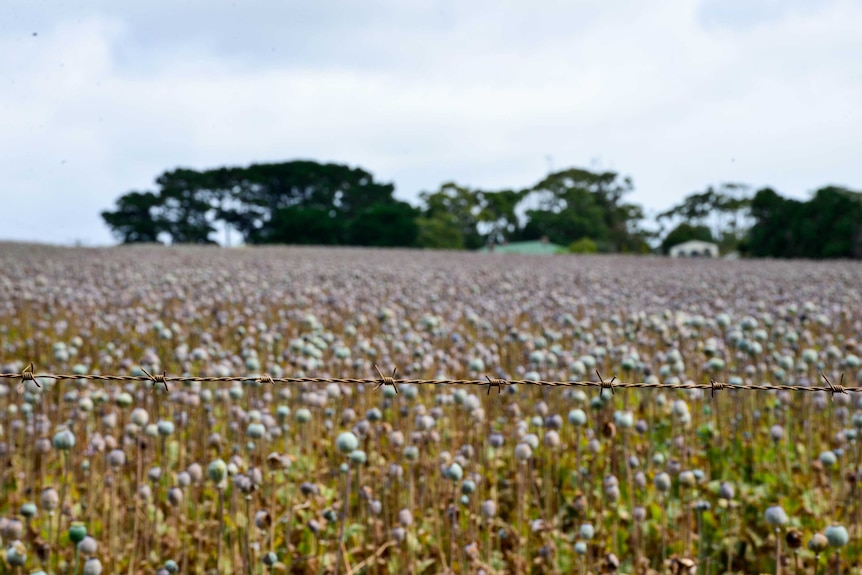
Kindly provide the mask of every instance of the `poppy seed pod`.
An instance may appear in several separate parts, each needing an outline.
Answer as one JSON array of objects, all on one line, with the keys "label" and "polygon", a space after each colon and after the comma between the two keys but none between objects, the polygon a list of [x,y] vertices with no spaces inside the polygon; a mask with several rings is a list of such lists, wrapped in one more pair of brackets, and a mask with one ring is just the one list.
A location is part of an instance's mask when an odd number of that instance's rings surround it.
[{"label": "poppy seed pod", "polygon": [[558,432],[554,430],[550,430],[545,433],[544,438],[544,445],[549,448],[554,449],[558,448],[561,442],[560,437]]},{"label": "poppy seed pod", "polygon": [[461,466],[457,463],[453,463],[445,470],[445,476],[449,479],[453,481],[460,481],[463,477],[463,470]]},{"label": "poppy seed pod", "polygon": [[162,469],[159,467],[153,467],[148,470],[147,475],[148,479],[154,482],[158,482],[161,477],[162,473]]},{"label": "poppy seed pod", "polygon": [[157,425],[157,431],[160,436],[165,437],[172,435],[175,431],[175,427],[173,422],[168,420],[160,420]]},{"label": "poppy seed pod", "polygon": [[671,484],[671,478],[666,472],[662,472],[657,474],[654,480],[655,487],[661,492],[665,493],[670,490]]},{"label": "poppy seed pod", "polygon": [[398,521],[400,525],[404,527],[410,527],[413,523],[413,517],[411,512],[407,509],[403,509],[398,512]]},{"label": "poppy seed pod", "polygon": [[272,522],[270,514],[267,510],[261,510],[256,513],[254,517],[254,523],[257,528],[261,530],[266,530],[271,526]]},{"label": "poppy seed pod", "polygon": [[481,515],[487,519],[493,518],[496,514],[496,503],[492,500],[484,500],[480,506],[480,511]]},{"label": "poppy seed pod", "polygon": [[178,485],[182,488],[187,487],[191,484],[191,476],[187,471],[183,471],[177,474],[177,481]]},{"label": "poppy seed pod", "polygon": [[411,445],[404,448],[404,458],[410,461],[414,461],[418,459],[419,454],[418,447]]},{"label": "poppy seed pod", "polygon": [[68,532],[70,541],[74,544],[80,543],[87,535],[87,530],[85,525],[81,522],[74,522],[69,528]]},{"label": "poppy seed pod", "polygon": [[849,536],[847,529],[840,525],[832,525],[825,530],[824,534],[830,546],[836,548],[840,548],[848,544]]},{"label": "poppy seed pod", "polygon": [[587,421],[586,413],[580,409],[572,409],[568,414],[567,418],[570,424],[580,427],[585,425]]},{"label": "poppy seed pod", "polygon": [[532,456],[532,449],[528,444],[524,443],[519,443],[515,448],[514,455],[515,453],[515,458],[519,461],[524,461],[529,460]]},{"label": "poppy seed pod", "polygon": [[83,569],[83,575],[101,575],[102,571],[102,565],[98,558],[90,558],[86,560]]},{"label": "poppy seed pod", "polygon": [[614,415],[614,421],[617,426],[622,429],[626,429],[630,428],[634,426],[634,417],[631,411],[617,411]]},{"label": "poppy seed pod", "polygon": [[126,459],[125,454],[122,450],[118,449],[113,449],[107,456],[107,460],[109,465],[113,468],[117,468],[122,467],[125,463]]},{"label": "poppy seed pod", "polygon": [[489,445],[493,448],[499,448],[503,446],[504,442],[504,438],[502,434],[494,432],[490,434],[488,438]]},{"label": "poppy seed pod", "polygon": [[266,433],[266,429],[264,425],[260,423],[250,423],[247,428],[246,432],[249,437],[253,439],[262,439]]},{"label": "poppy seed pod", "polygon": [[303,424],[308,423],[311,419],[311,412],[306,408],[299,408],[295,413],[295,418],[298,423]]},{"label": "poppy seed pod", "polygon": [[20,514],[26,518],[30,518],[34,517],[37,513],[37,508],[35,504],[31,502],[26,502],[21,507]]},{"label": "poppy seed pod", "polygon": [[227,473],[227,465],[223,460],[219,459],[210,463],[208,470],[208,475],[211,481],[219,485],[224,480]]},{"label": "poppy seed pod", "polygon": [[815,533],[809,541],[807,545],[808,549],[815,553],[815,554],[819,554],[827,549],[829,545],[829,541],[823,534],[819,533]]},{"label": "poppy seed pod", "polygon": [[191,463],[187,469],[187,472],[190,477],[191,481],[195,483],[199,483],[203,478],[203,470],[201,465],[197,463]]},{"label": "poppy seed pod", "polygon": [[59,505],[59,496],[57,492],[54,488],[49,487],[44,489],[41,495],[41,505],[44,510],[51,512],[56,510]]},{"label": "poppy seed pod", "polygon": [[98,544],[96,540],[90,536],[86,536],[77,544],[77,548],[80,553],[85,556],[94,556],[97,552],[98,548]]},{"label": "poppy seed pod", "polygon": [[141,428],[145,427],[148,423],[149,419],[149,414],[145,409],[141,408],[136,408],[132,410],[130,419],[137,427]]},{"label": "poppy seed pod", "polygon": [[684,471],[679,474],[679,481],[682,486],[690,488],[696,486],[697,482],[695,475],[692,471]]},{"label": "poppy seed pod", "polygon": [[735,491],[733,485],[727,482],[721,482],[719,490],[719,497],[723,499],[729,500],[733,499],[735,495]]},{"label": "poppy seed pod", "polygon": [[60,451],[68,451],[75,446],[75,436],[67,429],[63,429],[54,435],[53,440],[53,444],[54,448]]},{"label": "poppy seed pod", "polygon": [[398,430],[394,430],[389,435],[389,442],[391,446],[398,448],[402,447],[404,444],[404,433]]},{"label": "poppy seed pod", "polygon": [[27,557],[26,548],[21,541],[16,540],[12,542],[6,551],[6,560],[12,567],[20,567],[25,565]]},{"label": "poppy seed pod", "polygon": [[183,500],[183,492],[181,488],[177,487],[172,487],[168,492],[168,500],[170,504],[174,507],[178,507],[182,504]]},{"label": "poppy seed pod", "polygon": [[588,550],[587,543],[582,541],[575,542],[574,549],[575,553],[579,555],[585,555]]},{"label": "poppy seed pod", "polygon": [[787,531],[785,536],[785,540],[789,548],[793,549],[797,549],[801,547],[803,540],[803,536],[802,532],[797,529],[791,529]]},{"label": "poppy seed pod", "polygon": [[779,506],[771,506],[766,509],[764,516],[767,523],[773,526],[778,527],[785,525],[789,520],[785,511]]},{"label": "poppy seed pod", "polygon": [[336,445],[339,451],[344,454],[348,454],[357,449],[359,444],[357,438],[353,433],[348,431],[340,434],[336,440]]},{"label": "poppy seed pod", "polygon": [[0,535],[2,535],[3,539],[10,540],[15,540],[20,538],[23,532],[23,525],[18,519],[13,517],[5,521],[0,530]]}]

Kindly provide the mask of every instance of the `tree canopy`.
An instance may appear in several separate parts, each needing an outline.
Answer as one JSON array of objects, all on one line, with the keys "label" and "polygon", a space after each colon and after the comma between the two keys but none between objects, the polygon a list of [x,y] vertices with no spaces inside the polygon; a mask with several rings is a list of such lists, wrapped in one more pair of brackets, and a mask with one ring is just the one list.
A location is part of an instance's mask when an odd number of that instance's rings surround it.
[{"label": "tree canopy", "polygon": [[862,258],[862,193],[830,185],[817,190],[808,202],[785,198],[768,187],[751,196],[749,185],[727,182],[692,193],[656,217],[661,232],[646,231],[643,207],[625,200],[635,188],[632,180],[615,172],[570,168],[551,173],[529,188],[482,190],[447,181],[434,191],[419,192],[419,207],[395,198],[395,185],[379,181],[364,168],[305,160],[200,170],[177,168],[157,176],[154,191],[131,191],[118,197],[113,209],[101,212],[104,222],[121,243],[154,242],[213,244],[219,230],[238,232],[246,244],[301,244],[472,250],[488,245],[544,239],[578,253],[641,253],[649,251],[649,241],[665,254],[675,244],[694,239],[717,242],[723,252],[736,250],[750,256],[798,258]]},{"label": "tree canopy", "polygon": [[817,190],[809,201],[800,201],[782,197],[770,188],[760,189],[751,201],[751,214],[754,220],[747,242],[747,251],[751,256],[786,258],[862,258],[862,193],[835,186],[827,186]]},{"label": "tree canopy", "polygon": [[[166,172],[156,179],[158,192],[147,192],[144,198],[135,191],[120,197],[114,211],[103,212],[103,218],[121,242],[150,241],[163,234],[169,237],[172,243],[212,243],[218,221],[237,230],[248,244],[283,243],[338,245],[353,243],[360,245],[389,245],[394,241],[415,245],[417,230],[408,205],[393,198],[394,185],[376,181],[372,174],[360,168],[302,160],[281,163],[253,164],[247,167],[227,167],[201,171],[182,168]],[[405,225],[405,230],[381,232],[368,231],[369,224],[356,221],[385,218],[391,226]]]}]

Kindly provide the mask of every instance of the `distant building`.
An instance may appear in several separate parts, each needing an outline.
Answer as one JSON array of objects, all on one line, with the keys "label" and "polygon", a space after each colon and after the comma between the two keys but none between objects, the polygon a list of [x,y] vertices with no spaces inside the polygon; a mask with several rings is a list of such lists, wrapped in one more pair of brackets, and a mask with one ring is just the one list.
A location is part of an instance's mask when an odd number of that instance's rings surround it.
[{"label": "distant building", "polygon": [[485,253],[491,252],[496,253],[532,255],[552,255],[562,253],[566,253],[567,250],[563,247],[549,242],[544,236],[541,240],[536,241],[514,242],[510,243],[508,242],[498,245],[491,245],[483,247],[479,251]]},{"label": "distant building", "polygon": [[715,258],[719,257],[719,250],[717,245],[713,243],[697,240],[690,240],[676,245],[670,248],[670,256],[675,258],[678,257],[698,257]]}]

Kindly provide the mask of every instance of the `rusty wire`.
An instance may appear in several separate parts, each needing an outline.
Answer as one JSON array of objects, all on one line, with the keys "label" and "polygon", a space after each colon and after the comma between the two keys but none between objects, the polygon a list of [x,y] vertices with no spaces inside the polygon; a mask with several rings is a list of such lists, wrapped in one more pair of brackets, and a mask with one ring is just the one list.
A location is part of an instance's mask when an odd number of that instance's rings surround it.
[{"label": "rusty wire", "polygon": [[498,388],[498,392],[505,386],[582,387],[601,388],[600,394],[609,389],[613,393],[620,389],[652,389],[685,390],[699,389],[710,392],[714,398],[716,390],[756,391],[823,392],[829,393],[833,399],[835,394],[846,394],[850,392],[862,392],[862,387],[843,387],[843,373],[840,384],[833,384],[825,374],[820,373],[827,386],[798,386],[782,384],[732,384],[712,380],[708,383],[683,382],[677,383],[641,382],[617,382],[615,377],[608,382],[597,372],[598,381],[554,381],[492,378],[486,376],[486,380],[458,379],[396,379],[394,369],[391,376],[386,376],[374,365],[379,377],[366,379],[337,377],[273,377],[267,374],[240,376],[198,376],[151,374],[144,370],[145,375],[77,374],[35,374],[32,362],[20,373],[0,373],[0,379],[18,379],[22,385],[25,381],[33,381],[38,387],[40,379],[101,381],[110,382],[151,382],[154,389],[157,384],[163,384],[166,392],[170,382],[190,382],[211,383],[255,381],[259,383],[280,384],[297,384],[304,383],[321,384],[374,385],[374,390],[391,385],[398,392],[397,385],[464,385],[487,386],[489,395],[492,387]]}]

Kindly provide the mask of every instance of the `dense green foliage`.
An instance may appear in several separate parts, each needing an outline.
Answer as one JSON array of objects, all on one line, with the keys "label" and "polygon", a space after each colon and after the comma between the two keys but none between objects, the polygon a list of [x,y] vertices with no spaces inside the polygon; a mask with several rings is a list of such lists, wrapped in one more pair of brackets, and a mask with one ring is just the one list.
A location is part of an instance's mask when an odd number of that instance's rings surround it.
[{"label": "dense green foliage", "polygon": [[750,255],[786,258],[862,258],[862,194],[837,187],[829,186],[817,190],[812,198],[806,202],[783,198],[771,189],[764,189],[757,192],[752,201],[751,210],[755,223],[751,230],[747,248]]},{"label": "dense green foliage", "polygon": [[676,244],[693,239],[716,242],[722,253],[737,251],[751,256],[789,258],[861,258],[862,250],[862,194],[834,186],[820,188],[808,202],[786,199],[767,187],[752,196],[746,184],[726,183],[692,194],[656,217],[662,231],[654,233],[643,228],[645,217],[642,207],[624,200],[635,189],[632,180],[613,171],[601,172],[572,168],[552,173],[530,188],[492,191],[475,189],[447,181],[437,191],[421,191],[419,208],[394,198],[394,185],[376,181],[371,173],[361,168],[301,160],[199,171],[181,168],[161,174],[155,181],[159,191],[132,191],[117,199],[115,209],[101,215],[121,243],[156,242],[211,244],[218,230],[237,230],[246,244],[342,245],[476,250],[486,245],[547,239],[554,244],[574,247],[576,253],[646,253],[651,240],[663,254]]}]

